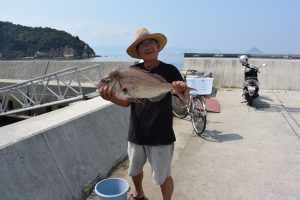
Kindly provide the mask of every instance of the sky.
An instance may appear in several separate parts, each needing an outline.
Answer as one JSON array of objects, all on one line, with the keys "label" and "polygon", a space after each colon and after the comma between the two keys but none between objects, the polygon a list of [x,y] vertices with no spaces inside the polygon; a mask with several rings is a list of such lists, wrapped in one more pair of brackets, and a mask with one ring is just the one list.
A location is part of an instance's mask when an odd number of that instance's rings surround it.
[{"label": "sky", "polygon": [[59,30],[63,30],[79,38],[88,44],[94,49],[99,49],[120,46],[128,47],[133,41],[136,31],[143,26],[153,32],[160,32],[167,36],[168,40],[166,48],[178,48],[187,51],[199,51],[195,53],[215,52],[228,53],[243,53],[250,49],[255,47],[268,54],[300,54],[300,28],[298,20],[300,19],[300,0],[253,0],[249,1],[237,0],[114,0],[28,0],[0,0],[0,21],[7,21],[17,24],[33,27],[48,27]]}]

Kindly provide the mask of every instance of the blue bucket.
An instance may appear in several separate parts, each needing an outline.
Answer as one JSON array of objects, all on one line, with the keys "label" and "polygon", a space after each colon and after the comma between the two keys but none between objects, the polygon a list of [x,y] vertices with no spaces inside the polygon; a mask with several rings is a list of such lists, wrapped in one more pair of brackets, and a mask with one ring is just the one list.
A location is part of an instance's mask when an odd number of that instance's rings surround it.
[{"label": "blue bucket", "polygon": [[127,193],[129,190],[129,185],[125,180],[118,178],[107,178],[109,179],[105,179],[97,183],[94,190],[97,195],[100,199],[101,200],[127,200]]}]

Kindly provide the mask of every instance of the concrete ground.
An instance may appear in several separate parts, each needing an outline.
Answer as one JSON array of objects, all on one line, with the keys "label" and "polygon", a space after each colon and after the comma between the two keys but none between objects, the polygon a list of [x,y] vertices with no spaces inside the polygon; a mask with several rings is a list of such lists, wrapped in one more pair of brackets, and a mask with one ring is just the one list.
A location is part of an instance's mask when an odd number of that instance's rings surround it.
[{"label": "concrete ground", "polygon": [[[175,189],[173,195],[174,200],[249,200],[299,200],[300,194],[300,92],[282,91],[260,91],[260,97],[254,101],[254,107],[248,107],[246,103],[242,103],[241,89],[220,89],[214,97],[221,103],[221,113],[208,113],[208,122],[204,137],[199,137],[193,132],[192,125],[189,119],[180,119],[174,118],[174,127],[177,138],[173,163],[172,173],[175,184]],[[144,188],[146,196],[151,200],[158,200],[162,199],[159,186],[153,185],[150,167],[148,163],[145,168]],[[111,177],[118,177],[127,180],[133,190],[132,182],[127,173],[127,163],[125,162],[115,171]],[[93,192],[86,200],[98,199]]]}]

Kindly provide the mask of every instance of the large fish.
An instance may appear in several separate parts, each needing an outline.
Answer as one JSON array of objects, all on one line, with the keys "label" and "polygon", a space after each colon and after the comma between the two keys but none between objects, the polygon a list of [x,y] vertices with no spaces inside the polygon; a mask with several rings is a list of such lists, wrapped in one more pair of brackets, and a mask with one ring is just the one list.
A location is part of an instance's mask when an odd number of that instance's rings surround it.
[{"label": "large fish", "polygon": [[[116,96],[122,99],[128,99],[133,101],[137,101],[139,99],[148,99],[151,101],[159,101],[169,92],[173,89],[173,85],[167,82],[164,78],[157,74],[148,72],[137,67],[132,66],[130,67],[124,67],[116,69],[112,71],[98,82],[98,87],[111,86],[114,90]],[[180,94],[178,94],[182,100],[184,100],[183,96]]]}]

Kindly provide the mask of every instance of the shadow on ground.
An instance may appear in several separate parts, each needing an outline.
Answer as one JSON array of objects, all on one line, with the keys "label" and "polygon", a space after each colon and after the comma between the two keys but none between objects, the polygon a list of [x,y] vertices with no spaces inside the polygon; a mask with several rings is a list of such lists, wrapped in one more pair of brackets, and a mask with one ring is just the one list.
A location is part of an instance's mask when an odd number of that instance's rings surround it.
[{"label": "shadow on ground", "polygon": [[280,112],[281,110],[282,105],[277,105],[268,103],[270,102],[274,102],[273,99],[270,98],[265,96],[259,96],[258,98],[254,100],[253,104],[252,108],[253,107],[255,111],[273,112]]},{"label": "shadow on ground", "polygon": [[205,132],[204,133],[200,135],[200,137],[208,141],[213,142],[225,142],[239,140],[243,139],[243,137],[237,134],[231,133],[225,133],[215,130],[205,130]]}]

